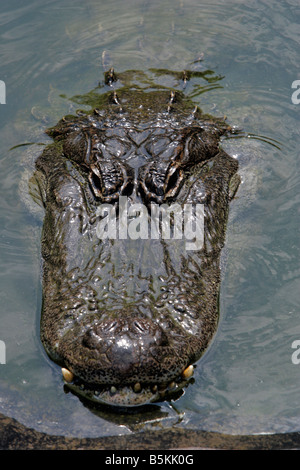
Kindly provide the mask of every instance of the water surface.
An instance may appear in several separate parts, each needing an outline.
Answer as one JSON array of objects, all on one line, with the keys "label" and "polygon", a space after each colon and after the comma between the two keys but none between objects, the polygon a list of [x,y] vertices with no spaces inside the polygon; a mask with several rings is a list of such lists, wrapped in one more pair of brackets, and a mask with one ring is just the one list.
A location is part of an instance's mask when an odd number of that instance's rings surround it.
[{"label": "water surface", "polygon": [[[57,434],[92,437],[118,434],[170,425],[230,433],[285,432],[300,430],[300,366],[292,363],[292,341],[300,339],[299,294],[299,118],[300,106],[292,103],[292,81],[299,79],[299,6],[297,0],[234,1],[164,0],[133,0],[109,2],[94,0],[33,1],[5,0],[0,5],[1,42],[0,47],[1,66],[0,77],[6,84],[6,104],[0,104],[0,163],[1,167],[0,244],[0,339],[6,344],[6,364],[0,364],[0,411],[37,430]],[[37,214],[28,211],[25,181],[41,148],[38,144],[9,150],[23,142],[48,142],[43,130],[69,111],[72,102],[60,96],[70,97],[88,92],[102,79],[102,57],[104,50],[117,70],[161,68],[180,71],[187,68],[208,69],[223,77],[219,86],[203,94],[194,87],[194,99],[205,111],[218,116],[227,115],[229,123],[242,128],[248,133],[262,136],[281,142],[277,147],[258,139],[228,139],[223,145],[229,153],[239,159],[243,183],[231,208],[224,262],[225,267],[220,300],[220,326],[212,344],[196,368],[195,382],[179,400],[152,407],[140,414],[130,415],[112,414],[89,409],[74,396],[64,393],[59,369],[47,357],[39,341],[39,319],[41,299],[39,240],[41,222]]]}]

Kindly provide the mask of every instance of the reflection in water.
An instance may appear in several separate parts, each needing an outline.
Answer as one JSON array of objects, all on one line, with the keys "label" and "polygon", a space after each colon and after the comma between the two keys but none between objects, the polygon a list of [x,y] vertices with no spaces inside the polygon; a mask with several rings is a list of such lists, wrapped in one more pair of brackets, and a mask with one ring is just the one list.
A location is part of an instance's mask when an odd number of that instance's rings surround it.
[{"label": "reflection in water", "polygon": [[101,419],[118,426],[123,426],[131,432],[135,432],[153,429],[156,429],[162,425],[170,427],[181,424],[185,415],[177,410],[175,405],[170,404],[170,407],[161,407],[158,405],[150,405],[133,408],[115,408],[103,405],[92,404],[80,396],[79,400],[91,413]]}]

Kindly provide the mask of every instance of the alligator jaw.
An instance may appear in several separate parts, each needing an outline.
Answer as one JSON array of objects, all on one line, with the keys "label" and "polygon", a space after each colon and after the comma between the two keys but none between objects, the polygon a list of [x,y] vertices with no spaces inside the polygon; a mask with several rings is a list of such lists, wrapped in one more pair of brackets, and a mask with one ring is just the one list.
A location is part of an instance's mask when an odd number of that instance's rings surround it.
[{"label": "alligator jaw", "polygon": [[65,386],[75,394],[88,400],[101,405],[106,405],[124,407],[133,407],[145,405],[161,401],[181,395],[183,388],[189,384],[192,378],[194,368],[191,364],[182,372],[181,376],[168,384],[153,385],[136,383],[133,385],[126,385],[117,387],[113,386],[104,386],[100,387],[96,385],[86,383],[73,375],[68,369],[62,368],[62,372]]}]

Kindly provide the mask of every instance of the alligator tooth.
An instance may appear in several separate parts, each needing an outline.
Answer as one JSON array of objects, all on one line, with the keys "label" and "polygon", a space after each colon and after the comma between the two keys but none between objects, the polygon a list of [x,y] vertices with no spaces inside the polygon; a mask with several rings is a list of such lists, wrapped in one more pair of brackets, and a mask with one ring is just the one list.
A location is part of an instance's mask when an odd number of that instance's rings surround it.
[{"label": "alligator tooth", "polygon": [[137,382],[136,384],[135,382],[133,389],[135,393],[137,393],[141,391],[141,384]]},{"label": "alligator tooth", "polygon": [[64,380],[69,383],[73,381],[74,375],[71,371],[65,368],[63,368],[61,369]]},{"label": "alligator tooth", "polygon": [[185,379],[186,379],[190,378],[193,374],[194,369],[193,365],[189,365],[182,373],[182,377]]},{"label": "alligator tooth", "polygon": [[170,383],[168,387],[171,391],[173,389],[177,386],[176,385],[175,381],[174,381]]},{"label": "alligator tooth", "polygon": [[110,394],[115,394],[117,391],[116,387],[112,386],[111,387],[110,392],[112,393]]},{"label": "alligator tooth", "polygon": [[152,392],[155,393],[157,392],[158,388],[157,384],[156,386],[155,384],[152,388]]}]

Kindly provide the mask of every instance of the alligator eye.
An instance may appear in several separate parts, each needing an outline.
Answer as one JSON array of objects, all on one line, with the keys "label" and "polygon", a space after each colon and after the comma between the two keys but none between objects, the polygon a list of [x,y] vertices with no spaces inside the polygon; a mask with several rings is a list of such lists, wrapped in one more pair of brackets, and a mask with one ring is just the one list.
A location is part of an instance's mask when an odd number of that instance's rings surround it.
[{"label": "alligator eye", "polygon": [[177,193],[180,187],[183,180],[184,175],[182,170],[176,167],[171,167],[171,171],[169,172],[168,173],[165,181],[165,185],[164,189],[165,197],[174,197]]},{"label": "alligator eye", "polygon": [[119,190],[122,185],[123,181],[123,177],[118,170],[118,169],[111,164],[106,162],[100,164],[91,166],[91,170],[89,174],[89,181],[95,196],[108,202],[111,200],[114,195],[113,199],[115,199],[119,193]]},{"label": "alligator eye", "polygon": [[93,172],[91,172],[91,181],[90,181],[94,191],[95,192],[99,195],[101,195],[102,194],[101,189],[101,181],[98,175],[97,175]]},{"label": "alligator eye", "polygon": [[162,203],[167,198],[174,197],[177,193],[180,187],[184,177],[183,170],[180,169],[178,164],[173,162],[168,168],[165,161],[161,162],[156,162],[150,165],[146,165],[140,170],[139,177],[139,191],[143,199],[147,201],[155,201],[158,203]]},{"label": "alligator eye", "polygon": [[163,186],[163,177],[153,170],[145,179],[145,183],[147,188],[150,192],[154,193],[158,196],[162,196],[164,195]]},{"label": "alligator eye", "polygon": [[114,202],[118,199],[120,195],[128,195],[132,192],[133,186],[133,170],[122,162],[106,160],[103,160],[90,165],[90,171],[88,177],[92,190],[95,196],[106,202]]},{"label": "alligator eye", "polygon": [[92,189],[95,196],[99,198],[102,198],[102,191],[103,185],[102,181],[101,174],[98,169],[99,168],[92,168],[92,169],[89,174],[88,178]]}]

